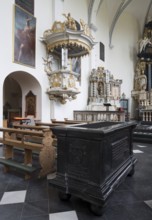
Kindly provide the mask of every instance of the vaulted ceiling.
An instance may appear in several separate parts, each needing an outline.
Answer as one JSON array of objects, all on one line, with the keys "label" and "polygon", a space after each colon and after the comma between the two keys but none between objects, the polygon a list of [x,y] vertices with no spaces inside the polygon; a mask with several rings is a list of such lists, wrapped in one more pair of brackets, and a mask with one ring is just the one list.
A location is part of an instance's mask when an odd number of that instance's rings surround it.
[{"label": "vaulted ceiling", "polygon": [[92,25],[92,22],[94,14],[95,12],[97,16],[97,14],[101,8],[104,2],[105,1],[106,1],[107,6],[109,14],[110,25],[109,36],[109,44],[111,44],[111,41],[114,30],[118,20],[121,19],[121,15],[126,12],[127,12],[134,16],[137,21],[139,24],[141,34],[142,36],[144,25],[148,20],[152,20],[152,0],[93,0],[88,0],[88,6],[89,22],[88,20],[89,25]]}]

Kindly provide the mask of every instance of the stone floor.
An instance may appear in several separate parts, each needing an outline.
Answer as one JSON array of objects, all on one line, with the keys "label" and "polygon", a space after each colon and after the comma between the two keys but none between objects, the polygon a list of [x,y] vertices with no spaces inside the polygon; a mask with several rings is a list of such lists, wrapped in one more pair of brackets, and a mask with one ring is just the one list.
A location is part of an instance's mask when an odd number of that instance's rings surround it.
[{"label": "stone floor", "polygon": [[[67,202],[60,201],[57,190],[48,185],[48,179],[54,177],[50,175],[45,179],[38,179],[34,178],[30,180],[24,180],[22,175],[18,173],[12,173],[3,174],[3,165],[0,165],[0,220],[98,220],[152,220],[152,146],[149,144],[134,143],[134,153],[138,161],[135,168],[135,172],[134,176],[125,178],[126,179],[112,195],[105,210],[103,216],[98,217],[89,211],[87,203],[77,198],[73,197]],[[2,156],[2,147],[0,147],[0,153]]]}]

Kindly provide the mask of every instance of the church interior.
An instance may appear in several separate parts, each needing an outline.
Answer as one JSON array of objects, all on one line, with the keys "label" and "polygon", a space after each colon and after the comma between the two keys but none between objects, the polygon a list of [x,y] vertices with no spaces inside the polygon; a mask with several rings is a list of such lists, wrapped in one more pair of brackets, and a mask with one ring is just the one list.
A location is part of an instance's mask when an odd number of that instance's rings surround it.
[{"label": "church interior", "polygon": [[0,220],[129,220],[152,220],[152,173],[151,169],[152,159],[152,59],[152,0],[56,0],[5,0],[0,9],[0,18],[1,27],[5,27],[1,34],[1,48],[0,57],[1,61],[0,112]]}]

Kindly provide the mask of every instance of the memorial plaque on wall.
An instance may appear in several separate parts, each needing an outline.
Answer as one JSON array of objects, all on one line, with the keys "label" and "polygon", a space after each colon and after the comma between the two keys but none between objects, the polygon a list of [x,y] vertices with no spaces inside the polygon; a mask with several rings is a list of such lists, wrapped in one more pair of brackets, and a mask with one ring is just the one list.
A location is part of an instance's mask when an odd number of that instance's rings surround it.
[{"label": "memorial plaque on wall", "polygon": [[34,14],[34,0],[15,0],[15,4],[16,4],[21,7],[25,10],[32,14],[33,16]]}]

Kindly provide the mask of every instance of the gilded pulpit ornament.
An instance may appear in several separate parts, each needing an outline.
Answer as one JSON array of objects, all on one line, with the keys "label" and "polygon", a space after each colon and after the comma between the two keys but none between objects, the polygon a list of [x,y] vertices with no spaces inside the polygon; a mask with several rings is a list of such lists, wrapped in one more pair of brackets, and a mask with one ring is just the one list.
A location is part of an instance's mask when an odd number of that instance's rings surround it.
[{"label": "gilded pulpit ornament", "polygon": [[47,91],[49,96],[50,100],[54,100],[59,101],[63,104],[65,104],[67,100],[71,100],[76,99],[76,95],[80,92],[77,87],[77,83],[80,77],[80,73],[74,72],[69,64],[69,59],[78,59],[83,56],[88,55],[95,44],[89,28],[87,24],[81,19],[79,24],[75,19],[71,17],[70,13],[62,15],[67,19],[63,22],[55,21],[51,29],[44,31],[42,39],[46,46],[47,58],[43,58],[44,62],[44,69],[48,76],[50,87]]}]

